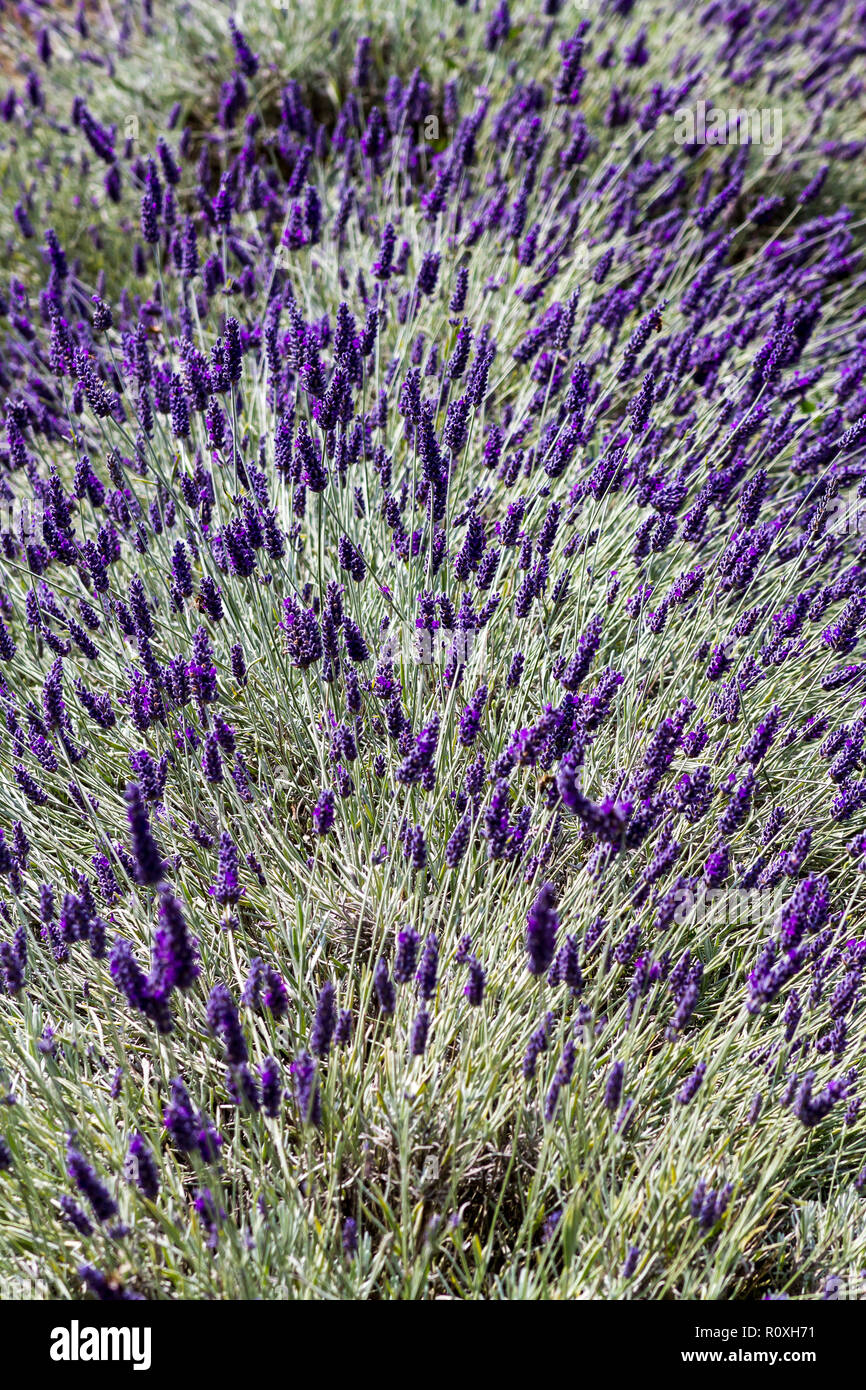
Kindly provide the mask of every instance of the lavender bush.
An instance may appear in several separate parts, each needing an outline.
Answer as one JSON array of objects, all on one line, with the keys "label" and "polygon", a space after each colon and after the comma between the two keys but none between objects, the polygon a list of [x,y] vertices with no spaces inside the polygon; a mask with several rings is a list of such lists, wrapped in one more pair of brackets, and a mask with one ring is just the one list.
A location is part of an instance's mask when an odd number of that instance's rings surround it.
[{"label": "lavender bush", "polygon": [[[706,7],[685,30],[681,10],[616,1],[592,16],[551,0],[533,6],[429,4],[407,46],[408,7],[315,27],[258,3],[237,23],[218,5],[116,7],[117,35],[89,14],[20,6],[11,25],[13,82],[2,104],[7,266],[1,299],[0,877],[0,1280],[36,1280],[47,1295],[128,1298],[692,1298],[857,1296],[866,1250],[866,1142],[860,1117],[866,780],[866,546],[866,319],[855,113],[862,105],[866,7],[833,1]],[[135,92],[138,125],[125,131],[122,93]]]}]

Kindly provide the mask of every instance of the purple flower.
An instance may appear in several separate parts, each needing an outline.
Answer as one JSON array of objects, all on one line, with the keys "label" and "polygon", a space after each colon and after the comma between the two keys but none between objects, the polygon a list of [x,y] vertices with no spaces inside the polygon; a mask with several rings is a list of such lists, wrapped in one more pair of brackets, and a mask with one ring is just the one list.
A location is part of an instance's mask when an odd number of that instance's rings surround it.
[{"label": "purple flower", "polygon": [[431,933],[425,940],[416,976],[419,996],[426,1001],[432,999],[436,991],[439,950],[436,936]]},{"label": "purple flower", "polygon": [[259,1068],[261,1087],[262,1108],[268,1117],[275,1118],[279,1115],[284,1092],[281,1069],[275,1058],[269,1056],[264,1059]]},{"label": "purple flower", "polygon": [[569,987],[573,995],[578,995],[583,992],[584,982],[579,960],[579,945],[578,938],[573,935],[569,935],[560,949],[552,966],[548,978],[552,985],[563,983]]},{"label": "purple flower", "polygon": [[162,882],[165,876],[166,865],[151,832],[149,817],[141,788],[137,783],[129,783],[126,788],[125,797],[137,881],[143,885],[156,885]]},{"label": "purple flower", "polygon": [[153,190],[148,187],[142,196],[140,207],[140,222],[142,239],[148,244],[158,244],[159,238],[158,206]]},{"label": "purple flower", "polygon": [[596,615],[591,620],[578,642],[577,652],[567,666],[560,680],[565,689],[573,692],[577,690],[587,675],[595,655],[599,648],[601,638],[602,618]]},{"label": "purple flower", "polygon": [[347,1047],[351,1041],[353,1027],[352,1016],[350,1010],[341,1010],[338,1017],[336,1027],[334,1033],[334,1042],[336,1046]]},{"label": "purple flower", "polygon": [[733,1187],[730,1182],[717,1192],[715,1189],[708,1189],[704,1179],[700,1179],[693,1192],[690,1205],[690,1211],[693,1219],[697,1221],[702,1232],[709,1233],[718,1223],[728,1206]]},{"label": "purple flower", "polygon": [[279,972],[271,966],[265,966],[264,983],[262,993],[262,1004],[277,1018],[283,1017],[288,1010],[289,1002],[288,991],[285,982]]},{"label": "purple flower", "polygon": [[429,1015],[427,1011],[422,1009],[416,1016],[413,1022],[410,1041],[410,1054],[414,1057],[423,1056],[426,1049],[429,1027]]},{"label": "purple flower", "polygon": [[579,776],[581,757],[573,752],[563,758],[557,777],[557,786],[563,802],[583,823],[586,829],[603,843],[618,846],[622,841],[633,807],[632,802],[606,797],[598,805],[584,797],[580,789]]},{"label": "purple flower", "polygon": [[125,1170],[128,1180],[136,1185],[145,1197],[152,1201],[156,1200],[160,1186],[158,1167],[152,1151],[140,1133],[136,1132],[132,1137],[128,1149]]},{"label": "purple flower", "polygon": [[351,1258],[356,1254],[358,1241],[357,1224],[353,1218],[347,1217],[343,1223],[341,1241],[344,1254]]},{"label": "purple flower", "polygon": [[526,944],[528,955],[528,967],[530,974],[538,976],[543,975],[549,968],[554,958],[557,931],[559,927],[559,920],[555,908],[555,892],[552,884],[546,882],[540,889],[527,917]]},{"label": "purple flower", "polygon": [[321,1098],[315,1062],[308,1052],[302,1052],[290,1067],[294,1082],[295,1099],[302,1121],[318,1127],[322,1124]]},{"label": "purple flower", "polygon": [[678,1103],[685,1105],[689,1103],[696,1093],[701,1084],[706,1071],[706,1063],[701,1062],[695,1068],[677,1094]]},{"label": "purple flower", "polygon": [[472,822],[471,816],[468,812],[457,825],[447,843],[444,856],[447,867],[453,869],[457,867],[462,860],[468,846]]},{"label": "purple flower", "polygon": [[550,1122],[553,1118],[561,1091],[570,1083],[573,1073],[576,1060],[576,1048],[574,1040],[569,1037],[564,1046],[560,1062],[547,1095],[545,1105],[545,1121]]},{"label": "purple flower", "polygon": [[207,1005],[207,1022],[212,1032],[220,1036],[224,1045],[227,1062],[232,1066],[240,1066],[248,1060],[248,1050],[236,1006],[229,990],[223,983],[217,983],[211,991]]},{"label": "purple flower", "polygon": [[539,1027],[534,1030],[530,1037],[524,1056],[522,1066],[522,1073],[525,1080],[531,1080],[535,1075],[539,1056],[548,1049],[551,1031],[554,1021],[553,1013],[549,1012]]},{"label": "purple flower", "polygon": [[158,927],[154,938],[153,965],[149,987],[157,996],[167,996],[173,988],[186,989],[190,988],[200,973],[198,962],[198,942],[189,933],[180,903],[165,886],[160,894]]},{"label": "purple flower", "polygon": [[781,718],[781,711],[780,706],[774,705],[763,720],[758,724],[752,737],[742,750],[742,758],[755,766],[762,760],[774,740]]},{"label": "purple flower", "polygon": [[727,845],[723,844],[709,854],[704,867],[704,876],[708,885],[712,888],[716,888],[726,881],[730,872],[730,852]]},{"label": "purple flower", "polygon": [[172,1030],[172,1020],[167,996],[159,990],[158,981],[155,988],[137,962],[130,944],[121,938],[116,938],[111,951],[109,964],[111,976],[118,988],[124,995],[131,1007],[153,1021],[160,1033],[167,1034]]},{"label": "purple flower", "polygon": [[313,811],[313,824],[316,834],[323,836],[329,833],[334,824],[335,814],[335,803],[333,791],[326,788],[321,793],[318,801]]},{"label": "purple flower", "polygon": [[463,991],[470,1005],[478,1007],[482,1004],[486,983],[486,973],[475,955],[470,955],[467,960],[467,964],[469,977]]},{"label": "purple flower", "polygon": [[420,295],[432,296],[436,287],[441,259],[439,252],[429,251],[424,254],[417,278],[417,290]]},{"label": "purple flower", "polygon": [[258,71],[259,63],[258,56],[252,53],[244,35],[238,27],[233,17],[229,17],[229,26],[234,49],[237,66],[246,77],[254,77]]},{"label": "purple flower", "polygon": [[347,653],[351,661],[357,665],[363,665],[370,657],[369,649],[358,625],[353,622],[347,614],[343,616],[343,632]]},{"label": "purple flower", "polygon": [[230,834],[224,831],[220,835],[218,864],[215,884],[210,890],[215,899],[221,906],[226,907],[237,903],[242,895],[238,873],[238,851]]},{"label": "purple flower", "polygon": [[116,1202],[99,1178],[93,1168],[75,1147],[71,1139],[67,1140],[66,1159],[67,1172],[79,1191],[88,1199],[98,1220],[104,1222],[114,1215],[118,1209]]},{"label": "purple flower", "polygon": [[92,1224],[83,1210],[68,1194],[62,1194],[59,1200],[62,1214],[71,1226],[83,1237],[88,1237],[92,1235],[94,1229]]},{"label": "purple flower", "polygon": [[401,930],[398,934],[397,950],[394,964],[393,977],[396,983],[401,984],[408,983],[415,973],[417,954],[420,938],[417,932],[412,927]]},{"label": "purple flower", "polygon": [[464,709],[459,722],[459,740],[462,746],[469,747],[473,744],[479,731],[484,704],[486,702],[488,690],[486,685],[481,685],[476,690],[470,703]]},{"label": "purple flower", "polygon": [[208,1237],[207,1244],[213,1250],[217,1249],[219,1228],[226,1217],[226,1211],[219,1207],[214,1198],[210,1188],[204,1187],[198,1189],[194,1198],[193,1205],[203,1228]]},{"label": "purple flower", "polygon": [[314,1056],[324,1059],[328,1055],[337,1021],[334,985],[327,981],[319,992],[310,1041],[310,1049]]},{"label": "purple flower", "polygon": [[376,964],[374,975],[374,987],[379,1007],[382,1013],[387,1016],[393,1014],[396,1006],[396,993],[390,975],[387,962],[381,957]]},{"label": "purple flower", "polygon": [[625,1067],[623,1062],[617,1061],[612,1065],[606,1081],[603,1104],[610,1111],[616,1110],[619,1105],[623,1084]]},{"label": "purple flower", "polygon": [[419,782],[427,768],[431,766],[438,744],[440,719],[437,713],[420,732],[411,751],[404,759],[397,769],[395,775],[399,782],[409,785]]},{"label": "purple flower", "polygon": [[818,1095],[813,1094],[815,1071],[808,1071],[804,1077],[794,1100],[793,1112],[805,1128],[813,1128],[830,1112],[838,1100],[845,1098],[849,1087],[846,1080],[841,1078],[830,1081]]}]

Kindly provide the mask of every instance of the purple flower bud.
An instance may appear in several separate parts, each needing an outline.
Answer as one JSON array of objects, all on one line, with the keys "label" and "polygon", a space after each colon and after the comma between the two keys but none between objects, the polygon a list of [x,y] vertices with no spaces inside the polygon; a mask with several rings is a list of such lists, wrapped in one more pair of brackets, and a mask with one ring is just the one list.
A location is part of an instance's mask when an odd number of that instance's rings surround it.
[{"label": "purple flower bud", "polygon": [[486,973],[475,955],[471,955],[467,961],[469,976],[463,992],[471,1006],[478,1007],[482,1004],[486,983]]},{"label": "purple flower bud", "polygon": [[418,933],[411,927],[400,931],[398,935],[398,943],[393,972],[393,977],[396,983],[401,984],[408,983],[415,973],[417,954],[420,939]]},{"label": "purple flower bud", "polygon": [[166,866],[150,828],[150,823],[144,799],[140,786],[135,783],[129,783],[126,788],[125,797],[127,808],[127,817],[130,828],[132,854],[135,862],[137,881],[143,885],[157,885],[164,879]]},{"label": "purple flower bud", "polygon": [[374,987],[379,1007],[384,1016],[393,1015],[396,1005],[396,993],[391,979],[386,961],[381,957],[376,964],[374,975]]},{"label": "purple flower bud", "polygon": [[560,924],[555,908],[555,892],[552,884],[546,882],[541,888],[528,914],[527,920],[526,943],[528,955],[528,968],[530,973],[537,976],[545,974],[554,959],[556,936]]},{"label": "purple flower bud", "polygon": [[310,1049],[314,1056],[325,1058],[329,1052],[337,1020],[335,1001],[335,990],[332,983],[326,982],[319,993],[313,1026],[311,1032]]},{"label": "purple flower bud", "polygon": [[610,1111],[616,1110],[619,1104],[623,1085],[625,1067],[623,1062],[617,1061],[612,1066],[607,1078],[603,1102],[606,1109]]},{"label": "purple flower bud", "polygon": [[225,1047],[226,1059],[231,1066],[240,1066],[248,1060],[248,1050],[237,1010],[229,990],[223,983],[217,983],[211,991],[207,1005],[207,1021],[211,1031],[221,1037]]},{"label": "purple flower bud", "polygon": [[335,814],[335,804],[333,791],[326,788],[321,793],[318,801],[313,811],[313,824],[316,834],[323,836],[329,833],[334,824]]},{"label": "purple flower bud", "polygon": [[416,1016],[412,1026],[410,1044],[410,1054],[414,1057],[423,1056],[425,1052],[429,1029],[429,1014],[423,1008]]},{"label": "purple flower bud", "polygon": [[696,1093],[701,1084],[706,1071],[706,1063],[701,1062],[696,1067],[677,1094],[677,1099],[681,1105],[685,1105],[689,1103]]},{"label": "purple flower bud", "polygon": [[357,1250],[358,1237],[357,1232],[357,1223],[353,1218],[347,1217],[343,1224],[341,1241],[344,1254],[351,1258],[356,1254]]},{"label": "purple flower bud", "polygon": [[261,1086],[262,1108],[267,1116],[271,1118],[277,1118],[280,1112],[284,1091],[280,1066],[275,1058],[269,1056],[264,1059],[259,1068]]},{"label": "purple flower bud", "polygon": [[136,1132],[130,1141],[125,1166],[125,1173],[128,1180],[136,1185],[145,1197],[152,1201],[156,1200],[160,1186],[158,1167],[152,1151],[140,1133]]},{"label": "purple flower bud", "polygon": [[237,903],[242,893],[239,882],[238,869],[238,851],[230,834],[221,831],[216,881],[211,891],[217,903],[224,907]]},{"label": "purple flower bud", "polygon": [[67,1143],[66,1156],[67,1173],[74,1182],[77,1188],[89,1201],[99,1222],[106,1221],[118,1211],[117,1203],[97,1176],[95,1171],[75,1147],[70,1139]]},{"label": "purple flower bud", "polygon": [[291,1071],[293,1077],[296,1103],[303,1122],[319,1127],[322,1121],[321,1099],[315,1062],[309,1053],[303,1051],[292,1064]]}]

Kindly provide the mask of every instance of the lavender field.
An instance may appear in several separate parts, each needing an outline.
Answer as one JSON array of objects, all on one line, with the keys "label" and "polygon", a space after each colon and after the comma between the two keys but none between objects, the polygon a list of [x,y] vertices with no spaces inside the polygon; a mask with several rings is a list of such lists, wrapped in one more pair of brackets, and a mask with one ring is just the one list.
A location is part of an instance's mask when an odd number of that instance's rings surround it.
[{"label": "lavender field", "polygon": [[16,1299],[732,1300],[862,1298],[866,1279],[866,1013],[866,4],[841,0],[614,0],[206,2],[202,0],[0,1],[0,1297]]}]

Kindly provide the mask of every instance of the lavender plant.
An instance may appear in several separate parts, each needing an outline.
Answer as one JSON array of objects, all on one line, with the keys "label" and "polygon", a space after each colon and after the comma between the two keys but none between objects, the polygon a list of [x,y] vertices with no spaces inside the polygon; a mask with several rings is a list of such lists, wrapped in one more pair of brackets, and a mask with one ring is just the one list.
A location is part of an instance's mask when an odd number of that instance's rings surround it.
[{"label": "lavender plant", "polygon": [[[38,29],[2,111],[10,164],[41,141],[53,151],[14,209],[0,327],[3,442],[0,446],[0,780],[0,1273],[36,1270],[51,1294],[162,1298],[821,1297],[829,1279],[855,1297],[866,1250],[866,1146],[860,1121],[866,700],[866,577],[860,515],[866,491],[866,348],[860,218],[841,198],[853,146],[831,134],[862,98],[863,6],[789,3],[772,16],[715,4],[701,15],[714,65],[672,47],[675,18],[618,0],[591,20],[547,4],[428,7],[461,63],[390,68],[386,31],[352,23],[290,80],[264,38],[279,11],[222,26],[218,112],[157,109],[152,143],[124,136],[83,91],[64,129],[51,101],[56,50],[89,37],[88,8]],[[677,138],[711,83],[724,110],[765,85],[783,118],[780,145]],[[63,149],[83,178],[100,169],[88,254],[74,242],[66,182],[47,187]],[[141,34],[125,30],[118,72],[204,7],[144,8]],[[330,61],[341,80],[326,103],[314,95]]]}]

